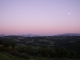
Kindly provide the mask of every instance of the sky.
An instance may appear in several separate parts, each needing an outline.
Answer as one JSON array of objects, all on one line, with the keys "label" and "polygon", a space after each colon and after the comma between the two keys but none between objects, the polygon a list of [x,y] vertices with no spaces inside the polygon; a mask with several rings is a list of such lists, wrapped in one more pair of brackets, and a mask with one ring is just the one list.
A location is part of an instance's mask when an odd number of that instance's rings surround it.
[{"label": "sky", "polygon": [[0,0],[0,34],[7,34],[5,35],[14,34],[31,34],[46,35],[53,35],[57,34],[70,33],[80,33],[80,0]]}]

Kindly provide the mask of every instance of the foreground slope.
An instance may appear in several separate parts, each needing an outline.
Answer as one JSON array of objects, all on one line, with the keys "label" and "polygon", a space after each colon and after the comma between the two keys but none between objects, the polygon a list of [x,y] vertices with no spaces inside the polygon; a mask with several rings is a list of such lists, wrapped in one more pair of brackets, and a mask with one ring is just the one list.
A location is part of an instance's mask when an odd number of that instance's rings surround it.
[{"label": "foreground slope", "polygon": [[4,52],[0,52],[0,60],[26,60],[26,59],[14,56],[13,56],[10,54]]},{"label": "foreground slope", "polygon": [[[11,54],[4,52],[0,52],[0,60],[56,60],[54,58],[44,57],[31,57],[31,59],[25,59],[20,57],[12,56]],[[67,59],[70,60],[80,60],[78,59]],[[60,60],[59,58],[58,60]]]}]

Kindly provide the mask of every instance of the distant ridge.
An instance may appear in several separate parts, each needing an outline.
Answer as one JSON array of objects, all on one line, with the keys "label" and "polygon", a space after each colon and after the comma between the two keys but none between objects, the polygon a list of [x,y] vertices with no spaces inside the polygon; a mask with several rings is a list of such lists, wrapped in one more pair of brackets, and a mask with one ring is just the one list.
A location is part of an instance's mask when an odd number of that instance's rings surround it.
[{"label": "distant ridge", "polygon": [[[4,37],[5,36],[39,37],[39,36],[44,36],[44,35],[35,35],[35,34],[23,34],[23,35],[4,35],[4,34],[0,34],[0,37]],[[80,34],[79,33],[65,33],[65,34],[50,35],[50,36],[80,36]],[[46,36],[46,35],[45,36]],[[47,35],[48,36],[48,35]]]},{"label": "distant ridge", "polygon": [[4,34],[0,34],[0,37],[6,36]]},{"label": "distant ridge", "polygon": [[25,35],[20,35],[18,36],[29,37],[35,37],[40,36],[40,35],[28,34],[23,34]]},{"label": "distant ridge", "polygon": [[55,36],[80,36],[80,34],[78,33],[64,33],[66,34],[61,34]]}]

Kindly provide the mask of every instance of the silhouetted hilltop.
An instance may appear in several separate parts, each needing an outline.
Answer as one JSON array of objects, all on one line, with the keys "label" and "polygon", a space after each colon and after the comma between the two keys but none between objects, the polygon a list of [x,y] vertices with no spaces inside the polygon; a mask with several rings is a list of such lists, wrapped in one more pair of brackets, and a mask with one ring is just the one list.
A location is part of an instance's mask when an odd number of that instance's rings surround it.
[{"label": "silhouetted hilltop", "polygon": [[80,34],[76,33],[64,33],[66,34],[61,34],[55,36],[80,36]]}]

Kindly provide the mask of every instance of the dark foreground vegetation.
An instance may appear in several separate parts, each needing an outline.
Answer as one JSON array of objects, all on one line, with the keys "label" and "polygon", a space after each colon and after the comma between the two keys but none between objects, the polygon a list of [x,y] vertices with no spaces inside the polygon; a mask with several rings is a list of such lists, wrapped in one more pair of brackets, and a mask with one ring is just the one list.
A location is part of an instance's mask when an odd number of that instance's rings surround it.
[{"label": "dark foreground vegetation", "polygon": [[32,59],[36,60],[40,60],[40,58],[42,58],[41,60],[51,60],[49,59],[54,60],[60,60],[75,59],[80,59],[80,36],[64,36],[66,37],[62,36],[58,36],[52,37],[53,36],[48,37],[50,36],[46,37],[29,37],[15,36],[7,36],[3,37],[0,37],[0,54],[1,56],[4,56],[2,55],[1,54],[8,54],[13,57],[14,57],[14,58],[13,60],[15,59],[15,60],[18,60],[16,59],[15,58],[15,57],[18,58],[25,59],[23,60],[27,59],[32,60]]}]

